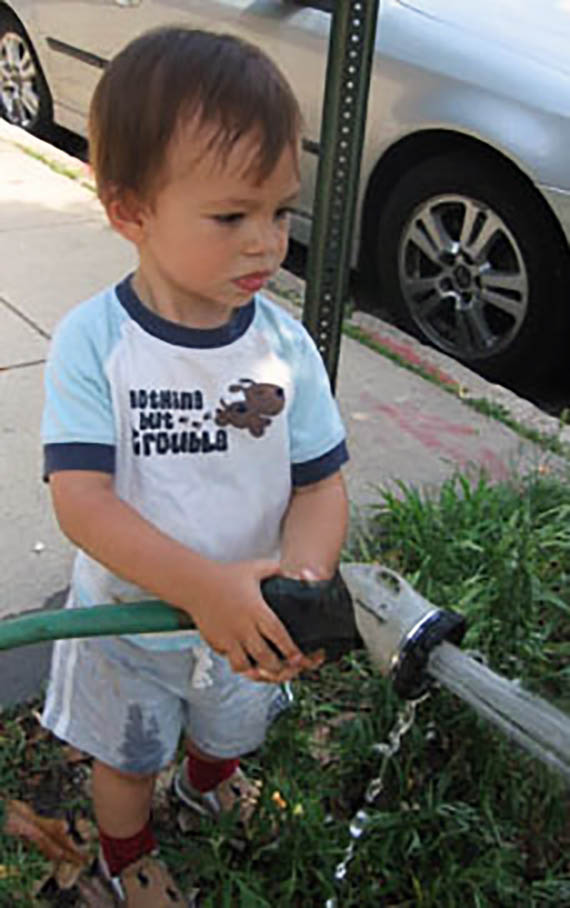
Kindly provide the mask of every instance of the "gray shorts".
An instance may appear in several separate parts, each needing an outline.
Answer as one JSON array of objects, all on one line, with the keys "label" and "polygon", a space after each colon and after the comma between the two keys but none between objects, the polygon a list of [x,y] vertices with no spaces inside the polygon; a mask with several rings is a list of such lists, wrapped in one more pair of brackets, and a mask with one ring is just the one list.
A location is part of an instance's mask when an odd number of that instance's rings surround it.
[{"label": "gray shorts", "polygon": [[253,682],[232,671],[227,660],[202,643],[188,650],[160,652],[145,649],[120,638],[87,638],[58,641],[54,647],[50,680],[41,724],[60,738],[108,765],[125,772],[154,773],[166,766],[174,757],[182,729],[201,750],[210,755],[225,758],[236,757],[260,747],[271,721],[291,702],[289,688]]}]

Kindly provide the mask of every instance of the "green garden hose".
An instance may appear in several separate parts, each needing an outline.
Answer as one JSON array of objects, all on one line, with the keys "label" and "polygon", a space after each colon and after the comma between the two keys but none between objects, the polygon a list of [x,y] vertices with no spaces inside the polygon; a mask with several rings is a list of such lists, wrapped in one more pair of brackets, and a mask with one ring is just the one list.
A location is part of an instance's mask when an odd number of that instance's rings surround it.
[{"label": "green garden hose", "polygon": [[[172,632],[197,628],[187,613],[158,600],[146,601],[30,613],[0,621],[0,651],[55,639],[100,636],[116,636],[145,633]],[[264,579],[261,583],[262,595],[302,650],[309,653],[322,648],[328,660],[335,660],[363,643],[357,630],[350,595],[339,571],[330,580],[310,582],[279,576]]]},{"label": "green garden hose", "polygon": [[61,611],[38,612],[0,621],[0,650],[15,648],[49,640],[78,637],[107,636],[153,632],[177,631],[196,628],[191,619],[185,612],[159,601],[145,601],[121,605],[101,605],[88,608],[65,609]]}]

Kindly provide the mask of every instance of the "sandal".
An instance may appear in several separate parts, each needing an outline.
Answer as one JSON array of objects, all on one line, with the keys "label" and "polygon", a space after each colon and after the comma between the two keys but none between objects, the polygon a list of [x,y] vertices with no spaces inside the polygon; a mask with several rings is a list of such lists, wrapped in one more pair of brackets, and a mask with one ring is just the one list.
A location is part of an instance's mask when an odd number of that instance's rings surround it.
[{"label": "sandal", "polygon": [[187,759],[186,757],[179,767],[173,781],[174,792],[186,806],[204,816],[217,816],[237,810],[237,819],[246,830],[256,808],[261,792],[261,782],[251,782],[239,767],[226,779],[208,792],[200,792],[191,785],[188,778]]},{"label": "sandal", "polygon": [[147,854],[128,866],[116,877],[111,877],[101,853],[99,859],[100,871],[113,891],[118,905],[128,908],[182,908],[188,904],[163,862],[157,859],[156,854]]}]

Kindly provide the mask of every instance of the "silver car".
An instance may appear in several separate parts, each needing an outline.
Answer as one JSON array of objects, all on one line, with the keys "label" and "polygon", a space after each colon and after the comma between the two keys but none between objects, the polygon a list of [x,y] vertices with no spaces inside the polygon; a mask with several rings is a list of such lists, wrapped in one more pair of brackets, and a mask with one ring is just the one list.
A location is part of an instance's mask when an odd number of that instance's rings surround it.
[{"label": "silver car", "polygon": [[[568,286],[570,221],[570,0],[381,0],[352,262],[368,278],[378,301],[390,306],[400,324],[441,349],[494,377],[505,376],[554,364],[568,336]],[[33,132],[43,132],[54,121],[84,135],[90,96],[106,62],[132,37],[157,24],[176,23],[237,33],[261,45],[284,69],[302,102],[306,127],[302,193],[293,233],[304,242],[309,239],[327,54],[333,0],[28,0],[0,0],[0,108],[6,118]]]}]

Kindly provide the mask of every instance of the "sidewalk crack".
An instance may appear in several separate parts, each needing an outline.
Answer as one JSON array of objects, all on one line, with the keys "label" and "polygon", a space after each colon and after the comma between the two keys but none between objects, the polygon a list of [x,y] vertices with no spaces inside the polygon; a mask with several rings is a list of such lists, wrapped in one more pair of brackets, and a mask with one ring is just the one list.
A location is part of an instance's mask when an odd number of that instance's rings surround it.
[{"label": "sidewalk crack", "polygon": [[6,366],[0,366],[0,373],[7,372],[15,370],[20,369],[39,366],[45,364],[46,360],[45,357],[41,359],[16,363]]},{"label": "sidewalk crack", "polygon": [[40,325],[3,297],[0,295],[0,303],[4,306],[11,312],[23,321],[30,327],[47,340],[51,340],[51,334],[45,331]]}]

